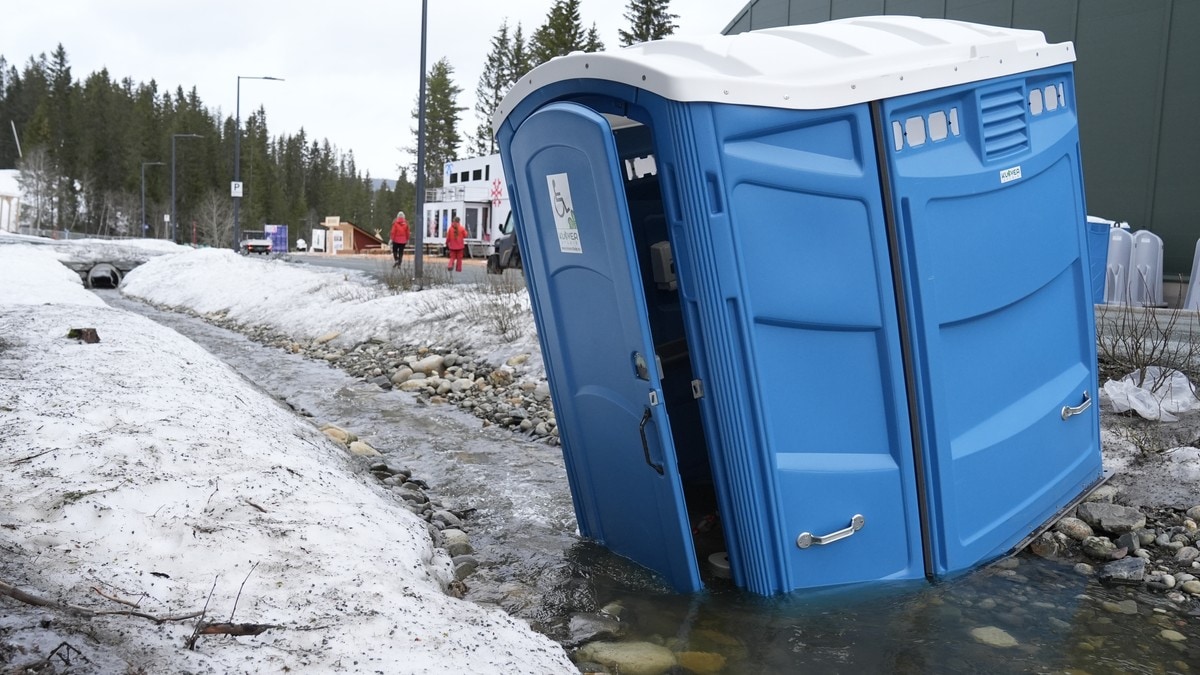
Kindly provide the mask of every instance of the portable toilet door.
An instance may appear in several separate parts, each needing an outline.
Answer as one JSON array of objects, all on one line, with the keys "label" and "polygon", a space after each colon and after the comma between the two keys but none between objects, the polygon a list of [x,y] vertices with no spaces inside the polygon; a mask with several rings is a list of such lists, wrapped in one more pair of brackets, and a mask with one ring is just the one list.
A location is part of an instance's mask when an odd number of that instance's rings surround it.
[{"label": "portable toilet door", "polygon": [[[1070,82],[1071,45],[1047,45],[1039,33],[909,17],[869,17],[728,36],[657,41],[610,53],[576,54],[551,60],[520,79],[494,118],[581,534],[659,572],[680,591],[697,590],[711,546],[695,519],[714,507],[735,583],[761,594],[858,582],[942,577],[1003,554],[1100,476],[1098,417],[1084,392],[1095,377],[1094,335],[1079,307],[1087,307],[1083,198],[1077,151],[1064,151],[1074,131],[1073,94],[1063,90],[1071,109],[1032,131],[1024,111],[1025,87],[1047,80]],[[1032,141],[988,156],[986,95],[1005,88],[1023,91],[1016,114]],[[1026,261],[1000,226],[1039,205],[1016,203],[1031,190],[1049,202],[1024,228],[1047,227],[1051,250]],[[919,151],[895,145],[893,118],[915,139],[919,109],[921,134],[940,137]],[[943,109],[947,136],[933,132],[925,118]],[[989,286],[983,298],[971,300],[962,293]]]},{"label": "portable toilet door", "polygon": [[614,138],[607,121],[597,112],[575,103],[553,103],[529,116],[509,146],[509,182],[523,187],[510,202],[521,215],[520,246],[551,388],[581,533],[665,576],[679,590],[694,591],[701,587],[670,425],[664,410],[660,368],[650,327]]},{"label": "portable toilet door", "polygon": [[890,186],[889,221],[894,223],[908,325],[906,349],[919,419],[923,480],[927,481],[934,570],[939,576],[966,569],[1014,544],[1014,532],[1034,530],[1099,478],[1096,356],[1087,231],[1080,227],[1085,209],[1071,67],[1065,65],[885,100],[877,104],[886,148],[885,180]]}]

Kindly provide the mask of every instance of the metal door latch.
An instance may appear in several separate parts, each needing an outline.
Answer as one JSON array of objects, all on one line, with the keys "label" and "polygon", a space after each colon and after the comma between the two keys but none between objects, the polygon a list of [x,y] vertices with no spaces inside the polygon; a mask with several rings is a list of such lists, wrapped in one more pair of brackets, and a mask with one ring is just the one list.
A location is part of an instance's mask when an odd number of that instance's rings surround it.
[{"label": "metal door latch", "polygon": [[826,535],[817,536],[805,531],[799,535],[796,541],[796,545],[803,550],[813,545],[825,545],[849,537],[862,528],[865,524],[865,517],[859,514],[855,514],[852,518],[849,526],[845,528]]},{"label": "metal door latch", "polygon": [[1070,406],[1063,406],[1061,410],[1061,416],[1062,420],[1066,420],[1075,415],[1081,414],[1091,406],[1092,402],[1088,391],[1086,389],[1083,393],[1083,400],[1080,405],[1072,407]]}]

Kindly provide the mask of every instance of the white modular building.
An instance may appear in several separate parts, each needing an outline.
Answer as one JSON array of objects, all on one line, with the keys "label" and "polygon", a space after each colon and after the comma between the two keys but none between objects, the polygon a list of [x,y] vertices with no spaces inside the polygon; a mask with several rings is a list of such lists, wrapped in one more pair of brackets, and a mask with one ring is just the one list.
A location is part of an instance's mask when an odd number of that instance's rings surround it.
[{"label": "white modular building", "polygon": [[[509,214],[508,186],[505,179],[499,154],[463,159],[448,163],[444,166],[442,187],[427,189],[421,221],[423,244],[439,252],[445,243],[445,234],[454,217],[458,217],[467,230],[467,252],[470,257],[484,257],[494,251],[493,240],[500,235],[498,228]],[[409,223],[413,227],[417,227],[417,223]]]}]

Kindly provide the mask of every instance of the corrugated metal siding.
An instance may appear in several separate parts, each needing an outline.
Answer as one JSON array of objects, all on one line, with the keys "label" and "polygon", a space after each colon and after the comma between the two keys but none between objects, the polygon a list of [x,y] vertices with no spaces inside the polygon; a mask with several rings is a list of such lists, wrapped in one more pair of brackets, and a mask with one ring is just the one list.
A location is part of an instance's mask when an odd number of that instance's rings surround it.
[{"label": "corrugated metal siding", "polygon": [[1053,2],[1042,0],[753,0],[739,12],[724,32],[728,34],[781,25],[794,25],[855,16],[901,14],[962,20],[1000,26],[1042,30],[1049,42],[1073,41],[1077,50],[1076,77],[1080,116],[1080,133],[1089,211],[1096,215],[1130,221],[1135,228],[1152,230],[1165,240],[1164,272],[1171,277],[1190,272],[1200,217],[1200,160],[1200,126],[1193,121],[1200,106],[1200,79],[1194,75],[1195,64],[1200,62],[1200,42],[1191,38],[1200,33],[1200,3],[1193,0],[1061,0]]}]

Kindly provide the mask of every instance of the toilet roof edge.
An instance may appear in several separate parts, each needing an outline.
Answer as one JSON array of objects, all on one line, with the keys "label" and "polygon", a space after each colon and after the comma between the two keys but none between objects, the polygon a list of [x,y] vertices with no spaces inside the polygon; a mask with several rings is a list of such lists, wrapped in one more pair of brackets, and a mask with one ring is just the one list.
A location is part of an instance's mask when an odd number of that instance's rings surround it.
[{"label": "toilet roof edge", "polygon": [[1075,61],[1074,47],[1070,42],[1048,43],[1041,31],[1007,28],[950,20],[900,16],[868,16],[812,24],[765,29],[732,35],[667,38],[609,51],[589,53],[578,52],[552,59],[524,75],[510,90],[493,115],[493,127],[496,131],[524,99],[543,87],[567,80],[599,80],[627,84],[679,102],[712,102],[794,109],[828,109],[1026,72]]}]

